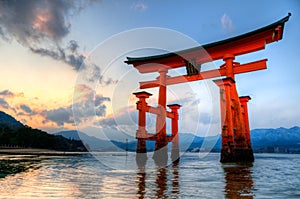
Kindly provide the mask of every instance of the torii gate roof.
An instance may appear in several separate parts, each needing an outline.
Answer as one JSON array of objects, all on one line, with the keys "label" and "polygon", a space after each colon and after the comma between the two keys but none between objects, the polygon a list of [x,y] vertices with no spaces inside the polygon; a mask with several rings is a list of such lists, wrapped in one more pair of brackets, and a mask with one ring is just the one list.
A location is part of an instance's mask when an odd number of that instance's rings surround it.
[{"label": "torii gate roof", "polygon": [[[127,61],[124,63],[131,64],[138,69],[140,73],[157,72],[161,66],[161,65],[165,65],[171,68],[176,68],[180,67],[185,66],[185,61],[191,59],[196,59],[197,64],[201,64],[209,61],[221,59],[223,58],[225,54],[230,54],[236,56],[253,52],[264,49],[266,44],[281,40],[283,36],[284,25],[288,20],[291,15],[289,12],[287,16],[269,25],[253,31],[234,37],[216,42],[210,43],[205,45],[192,48],[180,51],[163,54],[159,55],[143,57],[127,57]],[[203,53],[204,49],[207,53]]]}]

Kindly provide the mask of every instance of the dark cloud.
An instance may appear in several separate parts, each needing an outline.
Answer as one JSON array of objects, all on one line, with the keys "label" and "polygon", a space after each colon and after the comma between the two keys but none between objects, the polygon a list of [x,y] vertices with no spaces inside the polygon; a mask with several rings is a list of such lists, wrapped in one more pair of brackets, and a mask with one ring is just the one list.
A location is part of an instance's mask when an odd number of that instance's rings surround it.
[{"label": "dark cloud", "polygon": [[70,65],[77,71],[81,68],[85,68],[84,59],[86,58],[82,55],[77,55],[71,54],[69,55],[68,56],[68,60],[67,58],[66,63]]},{"label": "dark cloud", "polygon": [[0,36],[4,40],[9,40],[7,41],[15,40],[32,51],[34,53],[44,56],[50,57],[56,60],[62,61],[71,66],[77,72],[84,62],[84,56],[80,53],[78,51],[79,46],[76,41],[72,40],[66,48],[61,47],[60,43],[69,33],[71,28],[70,17],[78,13],[89,4],[96,1],[75,0],[77,1],[63,0],[33,0],[19,1],[13,0],[9,1],[4,0],[0,2]]},{"label": "dark cloud", "polygon": [[15,96],[13,92],[12,94],[12,92],[8,90],[3,90],[5,91],[1,91],[0,94],[1,96],[10,97],[14,97]]},{"label": "dark cloud", "polygon": [[92,116],[99,116],[101,117],[106,115],[106,105],[103,103],[110,101],[110,97],[105,97],[101,95],[97,95],[93,89],[92,90],[89,86],[82,84],[80,84],[76,86],[73,104],[73,109],[76,122],[79,123],[86,121],[86,119]]},{"label": "dark cloud", "polygon": [[74,40],[71,40],[69,43],[68,49],[73,53],[77,52],[77,50],[79,47],[78,43]]},{"label": "dark cloud", "polygon": [[46,48],[39,48],[29,47],[30,50],[34,53],[38,54],[42,56],[50,57],[55,60],[61,61],[71,66],[75,71],[79,71],[81,67],[81,69],[82,69],[86,67],[84,62],[85,58],[83,55],[78,53],[77,50],[79,47],[79,46],[76,41],[72,40],[67,48],[63,48],[57,45],[55,48],[50,48],[52,49]]},{"label": "dark cloud", "polygon": [[3,108],[8,109],[9,107],[9,103],[8,105],[7,101],[3,100],[5,99],[0,98],[0,106]]},{"label": "dark cloud", "polygon": [[107,78],[105,81],[102,77],[100,80],[99,78],[99,82],[101,85],[105,85],[105,86],[113,84],[117,84],[118,82],[118,80],[114,80],[111,78]]},{"label": "dark cloud", "polygon": [[[105,102],[110,101],[110,97],[105,97],[101,95],[97,95],[94,90],[85,85],[81,84],[76,86],[74,100],[73,104],[67,107],[60,107],[56,109],[49,110],[45,110],[41,113],[45,118],[44,123],[51,121],[56,123],[57,125],[62,126],[65,124],[74,124],[74,121],[79,124],[89,120],[91,117],[98,116],[102,117],[106,115],[106,108]],[[74,116],[72,115],[74,110]]]},{"label": "dark cloud", "polygon": [[95,105],[96,107],[100,105],[104,102],[106,101],[110,101],[110,99],[111,98],[107,97],[100,96],[99,95],[95,97]]},{"label": "dark cloud", "polygon": [[34,112],[32,110],[29,106],[28,106],[24,104],[20,105],[20,108],[24,111],[29,114]]},{"label": "dark cloud", "polygon": [[50,121],[55,122],[58,126],[62,126],[66,123],[70,123],[68,124],[74,123],[72,113],[71,107],[65,108],[61,107],[56,109],[44,111],[43,112],[42,114],[45,116],[46,120],[46,121]]},{"label": "dark cloud", "polygon": [[101,117],[106,115],[106,105],[99,105],[97,108],[96,106],[95,113],[97,116],[101,116]]},{"label": "dark cloud", "polygon": [[107,108],[105,104],[102,103],[106,102],[111,100],[109,99],[111,98],[99,96],[96,96],[96,99],[100,99],[97,105],[96,106],[96,101],[94,107],[96,115],[98,116],[102,116],[101,117],[106,115],[106,108]]},{"label": "dark cloud", "polygon": [[31,46],[40,42],[43,42],[47,39],[58,42],[69,33],[70,29],[70,24],[67,20],[67,17],[71,15],[71,14],[80,10],[82,2],[80,1],[56,0],[45,0],[39,1],[33,0],[19,1],[0,1],[0,23],[2,31],[5,36],[10,39],[15,39],[22,44],[27,46]]},{"label": "dark cloud", "polygon": [[14,93],[8,90],[4,90],[0,92],[0,96],[2,96],[6,98],[20,97],[24,97],[24,94],[22,93]]},{"label": "dark cloud", "polygon": [[95,97],[95,103],[94,101],[95,107],[95,112],[97,116],[105,116],[106,114],[106,105],[102,103],[109,101],[110,101],[110,98],[109,97],[105,97],[98,95],[96,96]]},{"label": "dark cloud", "polygon": [[[93,99],[95,98],[84,98],[81,100],[73,104],[73,108],[77,109],[76,110],[76,115],[79,120],[82,121],[86,118],[92,116],[105,116],[106,114],[106,105],[104,104],[103,103],[107,101],[110,101],[110,98],[106,97],[99,96],[95,96],[96,99],[98,99],[97,102]],[[91,94],[86,94],[88,95],[92,94],[90,93]]]}]

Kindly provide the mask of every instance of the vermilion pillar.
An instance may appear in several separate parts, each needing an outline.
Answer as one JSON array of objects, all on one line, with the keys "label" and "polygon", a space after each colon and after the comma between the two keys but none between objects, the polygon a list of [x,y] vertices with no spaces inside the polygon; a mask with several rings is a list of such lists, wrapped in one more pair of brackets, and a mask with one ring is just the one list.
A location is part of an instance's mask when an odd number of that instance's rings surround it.
[{"label": "vermilion pillar", "polygon": [[147,105],[146,98],[148,98],[153,94],[151,94],[147,92],[138,92],[136,93],[132,93],[140,100],[137,102],[138,116],[138,129],[136,135],[136,139],[138,140],[137,144],[137,148],[136,150],[137,154],[136,157],[136,161],[139,167],[143,167],[146,163],[147,159],[146,138],[147,140],[146,125],[146,119]]},{"label": "vermilion pillar", "polygon": [[145,139],[147,138],[146,133],[146,117],[147,107],[146,98],[148,98],[153,94],[151,94],[147,92],[138,92],[133,94],[140,100],[137,103],[137,109],[139,110],[138,115],[138,129],[136,134],[136,138],[138,139],[137,151],[135,152],[140,153],[146,153],[146,146]]},{"label": "vermilion pillar", "polygon": [[252,99],[248,96],[241,96],[243,97],[239,97],[239,98],[243,112],[244,123],[245,127],[246,134],[245,138],[246,136],[246,140],[247,142],[248,148],[252,148],[251,144],[250,131],[249,121],[248,114],[248,108],[247,104],[249,100],[250,100]]},{"label": "vermilion pillar", "polygon": [[219,86],[220,90],[220,99],[221,115],[222,139],[221,162],[253,162],[254,160],[252,148],[251,149],[250,134],[247,107],[247,100],[250,99],[246,97],[239,98],[236,89],[235,85],[235,81],[231,78],[224,78],[226,79],[215,80],[214,82]]},{"label": "vermilion pillar", "polygon": [[234,149],[234,135],[233,120],[232,115],[233,117],[232,111],[231,88],[234,83],[235,83],[233,79],[231,78],[227,78],[223,79],[217,80],[214,81],[220,89],[220,98],[221,118],[222,138],[221,162],[224,162],[228,155],[232,153]]},{"label": "vermilion pillar", "polygon": [[158,78],[159,82],[158,106],[159,110],[160,108],[160,112],[157,116],[156,123],[156,140],[155,149],[154,153],[153,158],[158,165],[162,165],[163,166],[167,164],[168,155],[167,152],[168,152],[167,143],[168,143],[166,131],[166,111],[167,91],[166,85],[167,69],[162,68],[164,69],[159,70],[159,74],[160,74]]},{"label": "vermilion pillar", "polygon": [[179,117],[178,110],[181,106],[177,104],[170,104],[172,105],[168,105],[168,106],[173,114],[172,123],[171,121],[172,135],[172,147],[171,156],[172,162],[180,161],[179,160],[179,144],[178,127],[178,121]]},{"label": "vermilion pillar", "polygon": [[166,99],[167,97],[166,79],[167,70],[162,69],[162,70],[159,71],[160,76],[158,77],[159,81],[159,86],[158,105],[159,110],[160,108],[160,113],[161,114],[157,115],[156,125],[156,129],[157,137],[155,150],[159,150],[165,146],[166,146],[167,142],[166,131]]},{"label": "vermilion pillar", "polygon": [[219,80],[215,80],[215,83],[219,86],[220,90],[220,97],[222,129],[222,141],[221,162],[232,162],[247,161],[251,162],[254,161],[253,154],[250,141],[250,132],[249,127],[247,105],[247,98],[239,98],[234,79],[234,73],[235,67],[233,60],[234,60],[234,56],[230,54],[225,54],[223,58],[225,63],[222,67],[226,69],[226,78]]},{"label": "vermilion pillar", "polygon": [[235,57],[231,54],[225,54],[223,58],[224,62],[225,62],[226,72],[226,77],[228,78],[232,78],[234,81],[233,62],[233,61]]}]

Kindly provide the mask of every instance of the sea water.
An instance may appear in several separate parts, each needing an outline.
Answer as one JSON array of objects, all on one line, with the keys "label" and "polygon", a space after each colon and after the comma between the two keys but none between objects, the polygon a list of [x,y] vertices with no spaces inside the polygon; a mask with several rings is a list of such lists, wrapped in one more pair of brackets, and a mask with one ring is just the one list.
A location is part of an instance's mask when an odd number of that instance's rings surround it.
[{"label": "sea water", "polygon": [[251,164],[220,164],[218,153],[211,153],[201,157],[198,153],[186,153],[182,155],[179,164],[171,164],[166,167],[157,167],[152,164],[152,160],[149,154],[147,165],[143,169],[135,166],[135,153],[97,153],[77,156],[62,156],[0,155],[0,198],[18,198],[22,199],[33,198],[131,198],[214,198],[300,198],[300,154],[255,154],[255,162]]}]

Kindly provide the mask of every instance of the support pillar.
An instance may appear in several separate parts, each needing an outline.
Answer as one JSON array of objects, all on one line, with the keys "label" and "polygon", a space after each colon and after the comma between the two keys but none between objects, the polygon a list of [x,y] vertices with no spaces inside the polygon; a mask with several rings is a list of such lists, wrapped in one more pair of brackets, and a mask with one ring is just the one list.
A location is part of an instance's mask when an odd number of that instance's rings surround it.
[{"label": "support pillar", "polygon": [[178,121],[179,117],[178,110],[181,106],[177,104],[171,104],[173,105],[168,105],[168,106],[171,110],[174,116],[172,119],[171,125],[172,131],[172,145],[171,158],[172,162],[179,162],[180,156],[179,151],[179,144],[178,127]]},{"label": "support pillar", "polygon": [[[243,97],[239,97],[240,103],[241,103],[241,107],[243,112],[243,116],[245,128],[245,134],[247,146],[249,150],[249,153],[252,154],[253,154],[252,145],[251,143],[250,128],[248,114],[248,106],[247,104],[249,100],[251,100],[252,99],[248,96],[241,96]],[[254,161],[254,156],[253,159]]]},{"label": "support pillar", "polygon": [[147,105],[146,98],[148,98],[153,94],[151,94],[147,92],[138,92],[136,93],[132,93],[140,100],[137,102],[138,118],[138,129],[136,135],[136,139],[138,140],[137,144],[136,155],[136,161],[138,166],[140,167],[144,167],[146,163],[147,159],[146,139],[147,138],[146,133],[146,117]]},{"label": "support pillar", "polygon": [[250,100],[252,99],[248,96],[241,96],[243,97],[239,97],[239,98],[243,112],[243,116],[245,127],[246,133],[246,137],[248,146],[252,147],[251,146],[250,131],[250,129],[248,115],[248,108],[247,104],[249,100]]}]

